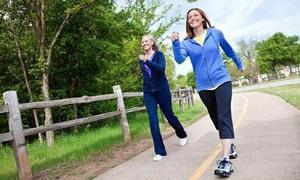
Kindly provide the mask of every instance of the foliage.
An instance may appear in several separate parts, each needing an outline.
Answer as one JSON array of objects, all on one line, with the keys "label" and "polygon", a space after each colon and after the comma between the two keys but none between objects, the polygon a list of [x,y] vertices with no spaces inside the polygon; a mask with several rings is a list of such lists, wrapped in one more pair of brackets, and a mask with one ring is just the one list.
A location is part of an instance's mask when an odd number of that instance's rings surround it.
[{"label": "foliage", "polygon": [[180,74],[180,75],[177,76],[177,85],[178,87],[176,88],[183,88],[187,86],[187,80],[186,76]]},{"label": "foliage", "polygon": [[256,77],[259,73],[259,69],[256,63],[255,58],[257,54],[257,52],[255,48],[258,42],[257,40],[253,39],[245,40],[243,39],[238,42],[239,49],[239,53],[240,57],[244,60],[245,71],[244,69],[243,75],[251,81],[254,82],[257,77]]},{"label": "foliage", "polygon": [[237,68],[236,64],[234,63],[232,59],[227,56],[226,56],[224,52],[221,53],[221,54],[227,69],[230,74],[232,78],[232,80],[236,80],[239,76],[240,75]]},{"label": "foliage", "polygon": [[280,33],[276,33],[266,40],[263,41],[258,43],[256,47],[257,53],[257,57],[256,59],[259,66],[261,73],[265,73],[270,71],[277,72],[277,68],[281,66],[294,65],[298,64],[300,63],[299,52],[300,49],[299,38],[298,36],[287,36],[282,33],[278,32]]},{"label": "foliage", "polygon": [[188,86],[194,88],[192,89],[196,88],[195,77],[194,72],[189,72],[189,74],[188,72],[186,76],[187,84]]},{"label": "foliage", "polygon": [[[69,14],[71,15],[64,27],[62,32],[56,42],[52,55],[52,62],[50,67],[45,66],[40,57],[36,34],[33,31],[31,18],[35,18],[35,12],[30,12],[24,1],[13,1],[9,9],[6,1],[0,1],[0,45],[0,91],[16,90],[19,97],[19,102],[30,102],[22,74],[21,66],[16,54],[15,45],[7,17],[7,13],[10,13],[20,42],[22,54],[28,70],[29,81],[32,88],[34,102],[43,99],[42,88],[42,79],[43,67],[51,68],[49,72],[50,99],[57,99],[87,95],[95,95],[112,93],[112,86],[117,84],[121,85],[122,91],[141,91],[142,81],[140,69],[137,58],[141,51],[140,44],[141,35],[151,33],[161,42],[160,38],[172,24],[180,19],[179,13],[169,18],[164,15],[171,9],[172,5],[165,5],[159,0],[150,1],[142,0],[130,1],[123,7],[117,9],[116,1],[109,0],[84,0],[75,2],[71,1],[50,0],[46,2],[45,15],[46,33],[45,46],[49,46],[65,16]],[[116,106],[114,101],[107,102],[94,103],[87,105],[70,106],[53,108],[54,123],[70,119],[108,111],[115,111]],[[171,86],[174,86],[175,66],[166,52],[167,72]],[[25,128],[34,127],[33,119],[31,112],[22,112],[22,118]],[[0,120],[1,127],[0,132],[8,132],[7,118],[1,115]],[[126,100],[126,106],[141,105],[141,99]],[[43,112],[39,111],[40,120],[44,118]],[[167,52],[167,48],[162,45],[160,50]],[[1,96],[0,101],[3,101]]]},{"label": "foliage", "polygon": [[176,87],[176,75],[175,64],[175,60],[173,58],[173,54],[171,48],[168,47],[164,45],[161,45],[161,51],[163,51],[165,55],[166,63],[166,74],[170,87],[170,89],[175,89]]}]

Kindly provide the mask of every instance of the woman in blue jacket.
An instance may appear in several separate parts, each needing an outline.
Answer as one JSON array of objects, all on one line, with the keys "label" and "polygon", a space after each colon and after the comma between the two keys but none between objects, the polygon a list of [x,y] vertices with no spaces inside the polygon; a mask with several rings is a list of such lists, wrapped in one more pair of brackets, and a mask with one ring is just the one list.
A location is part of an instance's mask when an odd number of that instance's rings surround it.
[{"label": "woman in blue jacket", "polygon": [[150,35],[144,35],[141,42],[141,45],[144,51],[144,54],[139,56],[140,64],[143,76],[143,87],[144,99],[149,118],[150,129],[154,145],[155,154],[154,161],[158,161],[167,155],[159,127],[159,122],[157,112],[157,105],[159,105],[162,111],[169,123],[174,129],[177,135],[180,139],[179,145],[184,146],[187,142],[187,135],[183,127],[176,116],[174,114],[172,109],[171,96],[169,85],[166,77],[165,70],[166,64],[164,55],[162,52],[158,51],[158,47],[156,46],[154,38]]},{"label": "woman in blue jacket", "polygon": [[219,131],[219,136],[222,144],[223,154],[222,160],[218,162],[218,166],[213,173],[216,175],[225,176],[229,176],[233,171],[231,162],[229,160],[237,157],[236,147],[233,143],[234,135],[234,131],[231,114],[231,105],[232,91],[231,78],[227,70],[221,55],[220,52],[220,46],[225,54],[232,59],[237,66],[238,70],[241,71],[244,69],[242,62],[224,37],[221,31],[212,27],[205,13],[200,8],[193,8],[187,12],[186,27],[187,37],[181,44],[179,41],[179,37],[178,33],[173,33],[171,37],[172,41],[173,51],[175,59],[180,65],[188,57],[190,58],[194,71],[197,90],[201,99],[205,105],[216,129]]}]

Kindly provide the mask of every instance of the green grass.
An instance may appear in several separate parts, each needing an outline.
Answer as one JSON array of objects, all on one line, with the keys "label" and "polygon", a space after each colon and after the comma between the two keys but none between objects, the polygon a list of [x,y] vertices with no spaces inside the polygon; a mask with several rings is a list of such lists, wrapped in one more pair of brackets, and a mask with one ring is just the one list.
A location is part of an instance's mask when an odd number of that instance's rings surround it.
[{"label": "green grass", "polygon": [[276,95],[282,98],[287,102],[293,105],[297,108],[300,109],[300,86],[298,83],[298,85],[280,86],[282,87],[269,88],[258,90],[259,91],[269,93],[275,95]]},{"label": "green grass", "polygon": [[[78,160],[80,160],[93,155],[97,152],[101,152],[107,149],[113,145],[121,143],[122,140],[121,129],[116,127],[109,128],[104,126],[103,128],[85,132],[78,134],[72,134],[61,136],[56,137],[54,146],[48,148],[45,144],[41,144],[37,142],[26,145],[29,156],[30,163],[34,172],[40,170],[63,163],[64,164],[71,164]],[[0,164],[0,179],[12,179],[16,177],[16,167],[14,158],[12,150],[9,146],[5,146],[0,148],[1,161]]]},{"label": "green grass", "polygon": [[206,109],[202,103],[200,102],[196,102],[194,106],[189,109],[186,105],[183,112],[180,112],[179,105],[177,104],[174,105],[174,111],[176,115],[180,121],[181,122],[187,125],[192,123],[199,119],[199,118],[203,116],[207,113]]},{"label": "green grass", "polygon": [[[78,161],[92,158],[102,152],[108,152],[112,147],[123,144],[122,132],[117,119],[114,119],[113,123],[109,123],[103,127],[99,128],[89,129],[85,131],[84,130],[78,133],[72,133],[56,136],[54,145],[50,148],[43,144],[36,142],[26,144],[27,150],[29,155],[29,159],[33,172],[35,172],[57,166],[70,166],[71,169],[73,164],[78,163]],[[150,137],[148,118],[146,112],[141,112],[139,113],[132,113],[127,115],[132,139],[135,141],[145,137]],[[5,145],[5,146],[0,147],[0,180],[5,179],[17,179],[16,165],[12,149],[10,146]],[[179,108],[178,104],[174,103],[174,112],[182,123],[186,125],[195,121],[205,114],[204,106],[200,102],[196,102],[194,107],[188,108],[186,106],[184,112],[179,112]],[[161,119],[160,112],[158,114]],[[166,128],[162,128],[164,132]]]}]

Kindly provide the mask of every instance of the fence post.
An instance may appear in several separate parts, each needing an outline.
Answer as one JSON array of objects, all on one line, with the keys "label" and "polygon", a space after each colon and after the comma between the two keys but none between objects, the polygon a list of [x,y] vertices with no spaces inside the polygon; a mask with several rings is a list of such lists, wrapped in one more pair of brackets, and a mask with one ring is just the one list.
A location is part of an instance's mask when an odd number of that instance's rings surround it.
[{"label": "fence post", "polygon": [[191,97],[190,99],[191,95],[190,97],[189,87],[186,87],[185,91],[186,97],[187,98],[188,108],[191,108]]},{"label": "fence post", "polygon": [[21,117],[18,100],[17,96],[16,91],[8,91],[3,94],[5,104],[9,106],[8,107],[9,113],[8,112],[9,120],[9,128],[14,138],[13,141],[13,147],[16,161],[19,178],[23,180],[29,180],[33,179],[32,175],[31,166],[30,166],[26,148],[25,143],[25,139],[23,130]]},{"label": "fence post", "polygon": [[182,102],[181,91],[179,87],[177,90],[177,95],[179,102],[180,112],[183,112],[183,103]]},{"label": "fence post", "polygon": [[193,93],[193,88],[191,87],[190,86],[189,91],[190,97],[192,106],[194,106],[194,102]]},{"label": "fence post", "polygon": [[120,85],[115,85],[117,86],[113,86],[113,89],[114,93],[117,97],[117,104],[118,112],[119,110],[121,114],[120,117],[120,123],[122,128],[124,141],[127,142],[129,142],[131,140],[130,136],[129,125],[127,119],[125,106],[121,89]]}]

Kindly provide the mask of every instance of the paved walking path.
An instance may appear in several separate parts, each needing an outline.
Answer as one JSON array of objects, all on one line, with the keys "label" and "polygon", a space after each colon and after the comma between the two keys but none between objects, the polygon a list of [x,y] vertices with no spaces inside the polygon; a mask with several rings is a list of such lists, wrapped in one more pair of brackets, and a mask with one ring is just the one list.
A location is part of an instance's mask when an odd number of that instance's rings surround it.
[{"label": "paved walking path", "polygon": [[[236,129],[236,144],[238,148],[239,156],[236,160],[232,160],[234,168],[234,172],[229,179],[285,179],[294,180],[299,179],[300,175],[300,111],[288,104],[283,100],[278,97],[268,94],[253,92],[255,93],[244,93],[234,94],[232,106],[233,108],[233,117]],[[168,156],[159,162],[153,162],[153,147],[122,164],[95,178],[97,180],[173,180],[220,179],[213,175],[213,171],[216,166],[215,162],[219,159],[221,150],[217,133],[208,117],[208,115],[186,128],[189,138],[189,142],[186,146],[182,147],[178,145],[178,137],[172,136],[164,141],[168,152]]]},{"label": "paved walking path", "polygon": [[290,85],[300,84],[300,79],[299,77],[297,78],[284,80],[276,81],[266,82],[262,84],[257,84],[246,86],[233,88],[233,92],[242,92],[254,90],[258,89],[274,87]]}]

